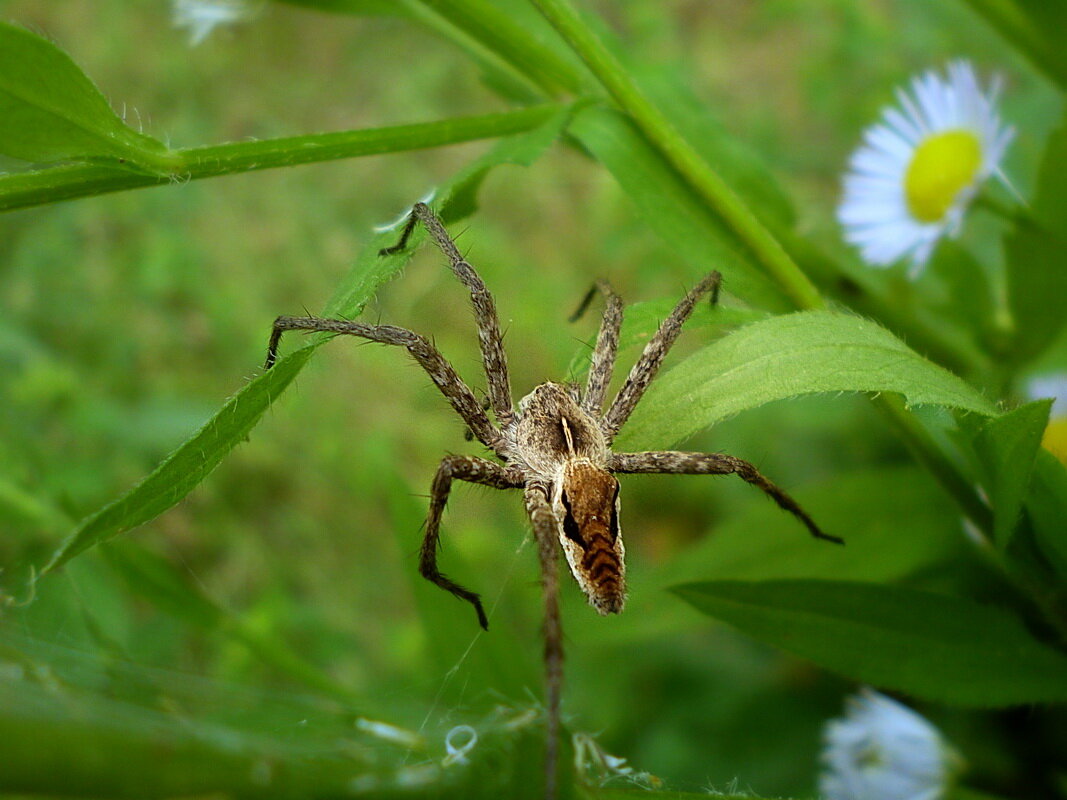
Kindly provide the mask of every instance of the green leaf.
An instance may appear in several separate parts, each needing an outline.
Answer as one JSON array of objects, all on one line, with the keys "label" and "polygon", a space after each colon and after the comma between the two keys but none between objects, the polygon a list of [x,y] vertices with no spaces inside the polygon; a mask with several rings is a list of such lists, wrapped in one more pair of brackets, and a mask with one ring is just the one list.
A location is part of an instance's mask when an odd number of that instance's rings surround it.
[{"label": "green leaf", "polygon": [[1067,269],[1063,268],[1067,246],[1067,185],[1062,178],[1067,172],[1067,120],[1049,137],[1037,181],[1037,187],[1027,215],[1005,239],[1005,246],[1009,302],[1015,326],[1012,348],[1018,361],[1029,360],[1042,352],[1059,335],[1067,321],[1063,308],[1063,298],[1067,296]]},{"label": "green leaf", "polygon": [[64,52],[47,40],[16,26],[0,22],[0,154],[32,162],[42,162],[99,157],[127,160],[159,172],[167,149],[161,142],[132,130],[113,112],[104,96]]},{"label": "green leaf", "polygon": [[[85,550],[150,520],[175,505],[204,479],[236,445],[244,441],[274,400],[287,388],[316,350],[330,337],[318,336],[243,387],[202,428],[170,454],[149,476],[124,496],[95,512],[61,545],[41,574],[51,571]],[[396,242],[398,231],[386,231],[372,237],[322,314],[329,317],[351,318],[358,314],[380,286],[398,274],[424,236],[420,226],[406,251],[382,258],[377,251]],[[453,197],[466,198],[461,204],[463,212],[471,210],[470,193],[484,178],[489,168],[504,163],[530,164],[558,137],[566,117],[559,113],[535,130],[503,140],[454,179],[441,193],[441,217],[454,222]],[[264,320],[264,343],[270,327]]]},{"label": "green leaf", "polygon": [[257,629],[219,605],[199,587],[194,585],[166,560],[128,541],[114,543],[100,550],[107,562],[133,590],[150,601],[158,608],[187,623],[208,631],[224,632],[247,647],[261,662],[315,690],[349,704],[357,699],[355,694],[303,659],[299,651],[271,632]]},{"label": "green leaf", "polygon": [[816,311],[782,315],[748,325],[700,350],[654,382],[620,434],[620,449],[669,446],[726,417],[768,402],[816,392],[892,392],[902,394],[910,405],[935,404],[992,416],[997,413],[994,406],[966,382],[915,353],[885,329],[865,319],[841,313]]},{"label": "green leaf", "polygon": [[1025,495],[1027,491],[1044,430],[1048,421],[1052,400],[1041,400],[1028,404],[987,422],[974,438],[974,447],[978,461],[977,465],[993,507],[994,517],[994,542],[1001,551],[1006,549],[1017,524]]},{"label": "green leaf", "polygon": [[720,219],[709,212],[703,202],[623,114],[603,107],[590,107],[577,112],[567,131],[610,171],[634,204],[639,215],[686,262],[692,264],[694,275],[701,275],[716,269],[723,273],[725,290],[755,305],[779,312],[794,308],[773,282],[745,253],[745,249]]},{"label": "green leaf", "polygon": [[[1067,516],[1067,469],[1058,459],[1045,449],[1039,449],[1035,462],[1028,495],[1025,504],[1027,519],[1031,527],[1037,546],[1059,577],[1058,591],[1062,594],[1067,583]],[[1061,601],[1067,603],[1067,597]]]},{"label": "green leaf", "polygon": [[752,583],[725,581],[682,585],[674,591],[701,611],[722,620],[752,636],[852,679],[928,699],[969,707],[999,707],[1030,703],[1067,701],[1067,656],[1037,642],[1017,619],[1001,609],[963,599],[892,586],[847,582],[787,580]]}]

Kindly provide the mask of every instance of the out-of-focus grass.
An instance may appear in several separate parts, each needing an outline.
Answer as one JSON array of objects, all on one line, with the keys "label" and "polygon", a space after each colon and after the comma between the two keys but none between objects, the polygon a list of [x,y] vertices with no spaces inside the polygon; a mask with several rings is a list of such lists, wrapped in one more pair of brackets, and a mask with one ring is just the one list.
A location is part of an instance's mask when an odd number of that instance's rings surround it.
[{"label": "out-of-focus grass", "polygon": [[[11,214],[0,220],[0,480],[44,506],[5,510],[0,558],[10,592],[58,541],[66,523],[89,513],[139,479],[260,367],[273,316],[321,307],[374,224],[389,219],[487,146],[474,144],[439,151],[320,165],[134,192]],[[451,576],[483,593],[492,611],[490,634],[479,634],[470,609],[417,578],[416,555],[430,478],[441,454],[473,451],[460,424],[416,365],[394,350],[339,340],[329,345],[238,451],[183,504],[130,535],[251,627],[279,637],[363,700],[366,711],[411,726],[457,722],[498,702],[527,703],[540,692],[539,600],[534,557],[516,495],[457,486],[446,517],[442,563]],[[724,786],[736,776],[760,793],[800,793],[812,787],[819,724],[835,710],[840,686],[811,669],[708,625],[651,585],[651,576],[703,535],[765,500],[737,480],[635,477],[624,480],[624,525],[631,562],[633,608],[619,619],[598,619],[570,586],[565,596],[569,687],[565,707],[574,728],[602,731],[606,748],[680,784]],[[220,32],[194,50],[169,26],[164,3],[68,2],[61,7],[19,0],[4,4],[5,17],[42,30],[68,51],[128,118],[177,145],[411,122],[501,107],[460,53],[426,32],[393,20],[328,18],[278,5],[241,30]],[[966,11],[947,4],[819,2],[598,4],[641,59],[685,76],[731,130],[767,160],[795,195],[804,225],[829,234],[838,174],[857,136],[903,78],[961,54],[1009,73],[1008,111],[1029,122],[1019,135],[1037,137],[1051,122],[1035,78]],[[506,168],[489,178],[480,212],[455,234],[498,298],[518,394],[547,378],[560,378],[594,331],[595,316],[569,327],[564,320],[594,277],[608,277],[628,300],[674,298],[691,276],[633,217],[608,175],[574,151],[559,146],[532,169]],[[34,603],[4,614],[26,634],[62,646],[187,671],[243,686],[285,686],[285,680],[230,637],[197,629],[146,601],[94,556],[92,563],[43,580]],[[848,398],[815,398],[753,411],[693,440],[692,448],[722,449],[749,459],[796,493],[867,464],[904,462],[907,457],[863,404]],[[368,316],[430,333],[470,383],[483,386],[467,300],[436,252],[426,250],[380,296]],[[678,618],[658,633],[649,620]],[[1025,184],[1029,163],[1013,173]]]}]

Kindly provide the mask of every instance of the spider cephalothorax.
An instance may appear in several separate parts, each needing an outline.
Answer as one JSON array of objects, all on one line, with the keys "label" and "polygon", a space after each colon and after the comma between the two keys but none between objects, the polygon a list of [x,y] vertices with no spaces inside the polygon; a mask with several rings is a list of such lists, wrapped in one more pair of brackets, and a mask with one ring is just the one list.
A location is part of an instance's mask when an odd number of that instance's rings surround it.
[{"label": "spider cephalothorax", "polygon": [[625,601],[625,562],[619,515],[619,486],[615,473],[734,474],[756,486],[800,520],[815,537],[841,543],[840,539],[823,533],[797,503],[745,461],[728,455],[670,451],[615,453],[610,444],[643,395],[698,301],[708,295],[714,304],[722,277],[713,271],[685,295],[649,341],[607,410],[601,411],[614,368],[622,316],[622,301],[606,282],[598,282],[582,303],[579,314],[599,290],[606,304],[585,387],[549,382],[539,385],[514,408],[499,323],[492,295],[428,206],[417,203],[396,246],[382,251],[384,255],[403,249],[416,223],[421,222],[448,258],[452,270],[470,292],[479,332],[479,341],[486,374],[488,403],[496,423],[449,363],[426,337],[402,328],[346,320],[283,316],[275,319],[265,367],[273,366],[281,334],[292,329],[353,335],[382,343],[403,346],[421,365],[479,441],[493,452],[501,463],[474,456],[445,456],[434,475],[419,572],[432,582],[473,605],[483,629],[489,624],[478,595],[441,574],[437,564],[440,523],[453,478],[502,489],[522,489],[541,564],[545,611],[546,723],[546,798],[555,796],[563,650],[558,599],[557,555],[561,548],[578,584],[601,615],[621,612]]},{"label": "spider cephalothorax", "polygon": [[547,487],[560,543],[573,575],[593,606],[602,614],[621,612],[625,599],[625,575],[624,548],[619,523],[619,483],[609,472],[610,446],[596,419],[582,408],[577,387],[548,382],[540,385],[520,401],[518,414],[502,431],[505,443],[502,455],[526,474],[528,481],[538,481]]}]

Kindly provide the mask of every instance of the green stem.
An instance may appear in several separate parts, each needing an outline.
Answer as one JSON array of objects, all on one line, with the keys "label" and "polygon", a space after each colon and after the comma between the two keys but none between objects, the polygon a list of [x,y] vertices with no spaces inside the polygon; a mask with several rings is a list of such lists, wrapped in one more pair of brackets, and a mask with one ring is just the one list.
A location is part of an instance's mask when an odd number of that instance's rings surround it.
[{"label": "green stem", "polygon": [[104,163],[66,164],[26,173],[0,175],[0,212],[117,191],[245,172],[356,157],[432,148],[482,139],[496,138],[532,129],[563,108],[557,104],[545,104],[503,113],[454,118],[427,123],[307,135],[259,141],[232,143],[171,151],[175,170],[169,175],[154,175],[136,172]]},{"label": "green stem", "polygon": [[801,309],[821,309],[826,304],[815,287],[778,242],[720,176],[715,173],[661,112],[644,95],[616,58],[586,25],[566,0],[531,0],[534,4],[578,54],[620,107],[630,115],[641,131],[752,252],[785,293]]},{"label": "green stem", "polygon": [[1032,231],[1053,238],[1060,238],[1022,205],[1010,205],[993,196],[988,191],[983,191],[976,196],[973,202],[974,207],[988,212],[1010,224],[1016,227]]},{"label": "green stem", "polygon": [[875,405],[902,436],[916,460],[926,468],[955,500],[965,515],[990,543],[993,535],[993,517],[991,509],[980,497],[972,482],[967,479],[957,465],[948,458],[934,439],[913,414],[907,411],[903,402],[898,396],[882,394],[874,398]]},{"label": "green stem", "polygon": [[405,0],[425,22],[440,30],[442,20],[452,29],[448,34],[453,39],[460,35],[477,44],[480,49],[492,54],[493,59],[536,87],[548,97],[555,97],[562,91],[577,94],[585,94],[587,77],[583,75],[578,67],[560,56],[534,36],[510,15],[486,0]]}]

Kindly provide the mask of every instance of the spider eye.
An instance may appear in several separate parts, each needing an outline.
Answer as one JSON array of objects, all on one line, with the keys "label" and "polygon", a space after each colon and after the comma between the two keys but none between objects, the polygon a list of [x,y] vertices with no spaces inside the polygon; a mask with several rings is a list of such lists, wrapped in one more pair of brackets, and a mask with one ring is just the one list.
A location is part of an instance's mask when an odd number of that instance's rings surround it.
[{"label": "spider eye", "polygon": [[564,534],[571,540],[578,544],[584,550],[587,546],[581,535],[579,527],[573,515],[571,504],[566,492],[564,492],[561,497],[566,513],[562,522]]}]

